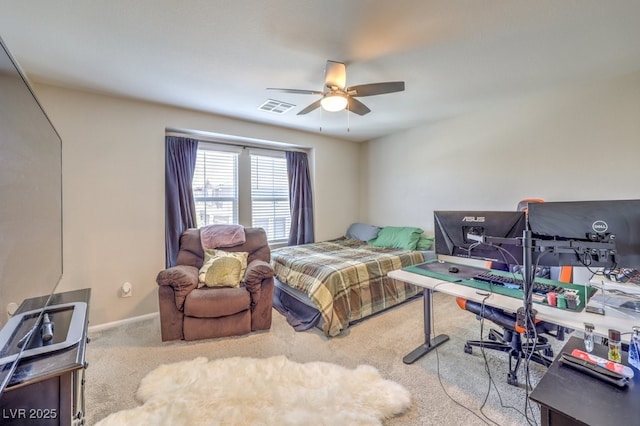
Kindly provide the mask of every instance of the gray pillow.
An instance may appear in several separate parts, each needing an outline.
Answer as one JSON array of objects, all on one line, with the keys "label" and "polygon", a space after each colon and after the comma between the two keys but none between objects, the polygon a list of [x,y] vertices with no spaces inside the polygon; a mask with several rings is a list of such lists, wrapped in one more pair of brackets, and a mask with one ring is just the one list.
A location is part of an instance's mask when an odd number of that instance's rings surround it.
[{"label": "gray pillow", "polygon": [[345,235],[346,238],[354,239],[362,241],[368,241],[377,237],[379,232],[381,228],[376,226],[360,223],[353,223],[348,229]]}]

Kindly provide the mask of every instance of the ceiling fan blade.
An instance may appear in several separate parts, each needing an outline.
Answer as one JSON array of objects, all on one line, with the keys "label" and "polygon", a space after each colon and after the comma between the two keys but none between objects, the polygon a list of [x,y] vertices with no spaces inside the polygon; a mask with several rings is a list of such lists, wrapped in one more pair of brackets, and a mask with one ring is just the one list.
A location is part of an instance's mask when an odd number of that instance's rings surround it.
[{"label": "ceiling fan blade", "polygon": [[348,99],[348,110],[362,116],[372,111],[365,105],[361,102],[349,96]]},{"label": "ceiling fan blade", "polygon": [[267,88],[267,90],[273,90],[285,92],[287,93],[302,94],[322,95],[324,93],[320,91],[309,90],[299,89],[273,88]]},{"label": "ceiling fan blade", "polygon": [[325,72],[325,83],[326,87],[331,88],[336,87],[340,89],[344,89],[346,84],[346,67],[344,63],[328,60],[326,65]]},{"label": "ceiling fan blade", "polygon": [[366,84],[353,86],[346,89],[347,93],[351,96],[360,96],[358,97],[377,95],[405,91],[405,83],[402,81],[397,81],[395,82],[387,82]]},{"label": "ceiling fan blade", "polygon": [[316,101],[305,108],[299,112],[298,113],[297,115],[303,115],[308,113],[320,107],[321,105],[321,100],[318,100]]}]

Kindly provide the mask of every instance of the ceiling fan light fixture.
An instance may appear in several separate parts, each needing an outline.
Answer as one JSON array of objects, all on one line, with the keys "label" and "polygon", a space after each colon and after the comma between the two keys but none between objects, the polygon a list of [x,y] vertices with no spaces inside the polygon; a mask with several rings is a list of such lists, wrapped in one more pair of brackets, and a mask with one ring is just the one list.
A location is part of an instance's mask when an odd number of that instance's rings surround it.
[{"label": "ceiling fan light fixture", "polygon": [[323,109],[330,112],[336,112],[344,110],[347,106],[348,102],[347,96],[342,93],[330,93],[323,97],[320,102]]},{"label": "ceiling fan light fixture", "polygon": [[320,95],[321,97],[298,112],[297,115],[305,115],[319,108],[331,112],[338,112],[346,109],[350,112],[362,116],[367,114],[372,111],[356,98],[400,92],[405,90],[405,85],[404,81],[395,81],[363,84],[347,87],[345,86],[346,78],[346,69],[344,63],[328,60],[325,69],[325,82],[323,91],[299,89],[273,88],[268,88],[268,90],[278,90],[288,93],[310,95]]}]

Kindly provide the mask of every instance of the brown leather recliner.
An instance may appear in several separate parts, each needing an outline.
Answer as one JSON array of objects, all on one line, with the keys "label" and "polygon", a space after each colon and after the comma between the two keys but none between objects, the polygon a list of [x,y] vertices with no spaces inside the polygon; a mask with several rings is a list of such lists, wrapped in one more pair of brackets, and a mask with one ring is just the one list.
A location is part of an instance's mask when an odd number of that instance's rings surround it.
[{"label": "brown leather recliner", "polygon": [[211,288],[207,287],[197,288],[199,270],[203,263],[204,255],[200,239],[200,229],[188,229],[181,236],[176,266],[161,271],[157,277],[162,340],[195,340],[245,334],[252,331],[270,329],[272,320],[272,303],[274,287],[274,273],[270,263],[270,250],[265,232],[262,228],[245,228],[245,244],[220,249],[229,252],[248,252],[248,264],[245,276],[239,288],[223,287]]}]

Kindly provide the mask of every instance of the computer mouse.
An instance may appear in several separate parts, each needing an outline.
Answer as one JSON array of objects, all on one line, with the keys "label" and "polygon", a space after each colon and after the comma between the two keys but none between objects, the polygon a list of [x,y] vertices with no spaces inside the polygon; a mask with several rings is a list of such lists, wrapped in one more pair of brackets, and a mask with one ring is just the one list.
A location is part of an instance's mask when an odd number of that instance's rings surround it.
[{"label": "computer mouse", "polygon": [[460,270],[456,267],[454,266],[450,266],[452,267],[449,267],[448,271],[451,273],[458,273],[459,271]]}]

